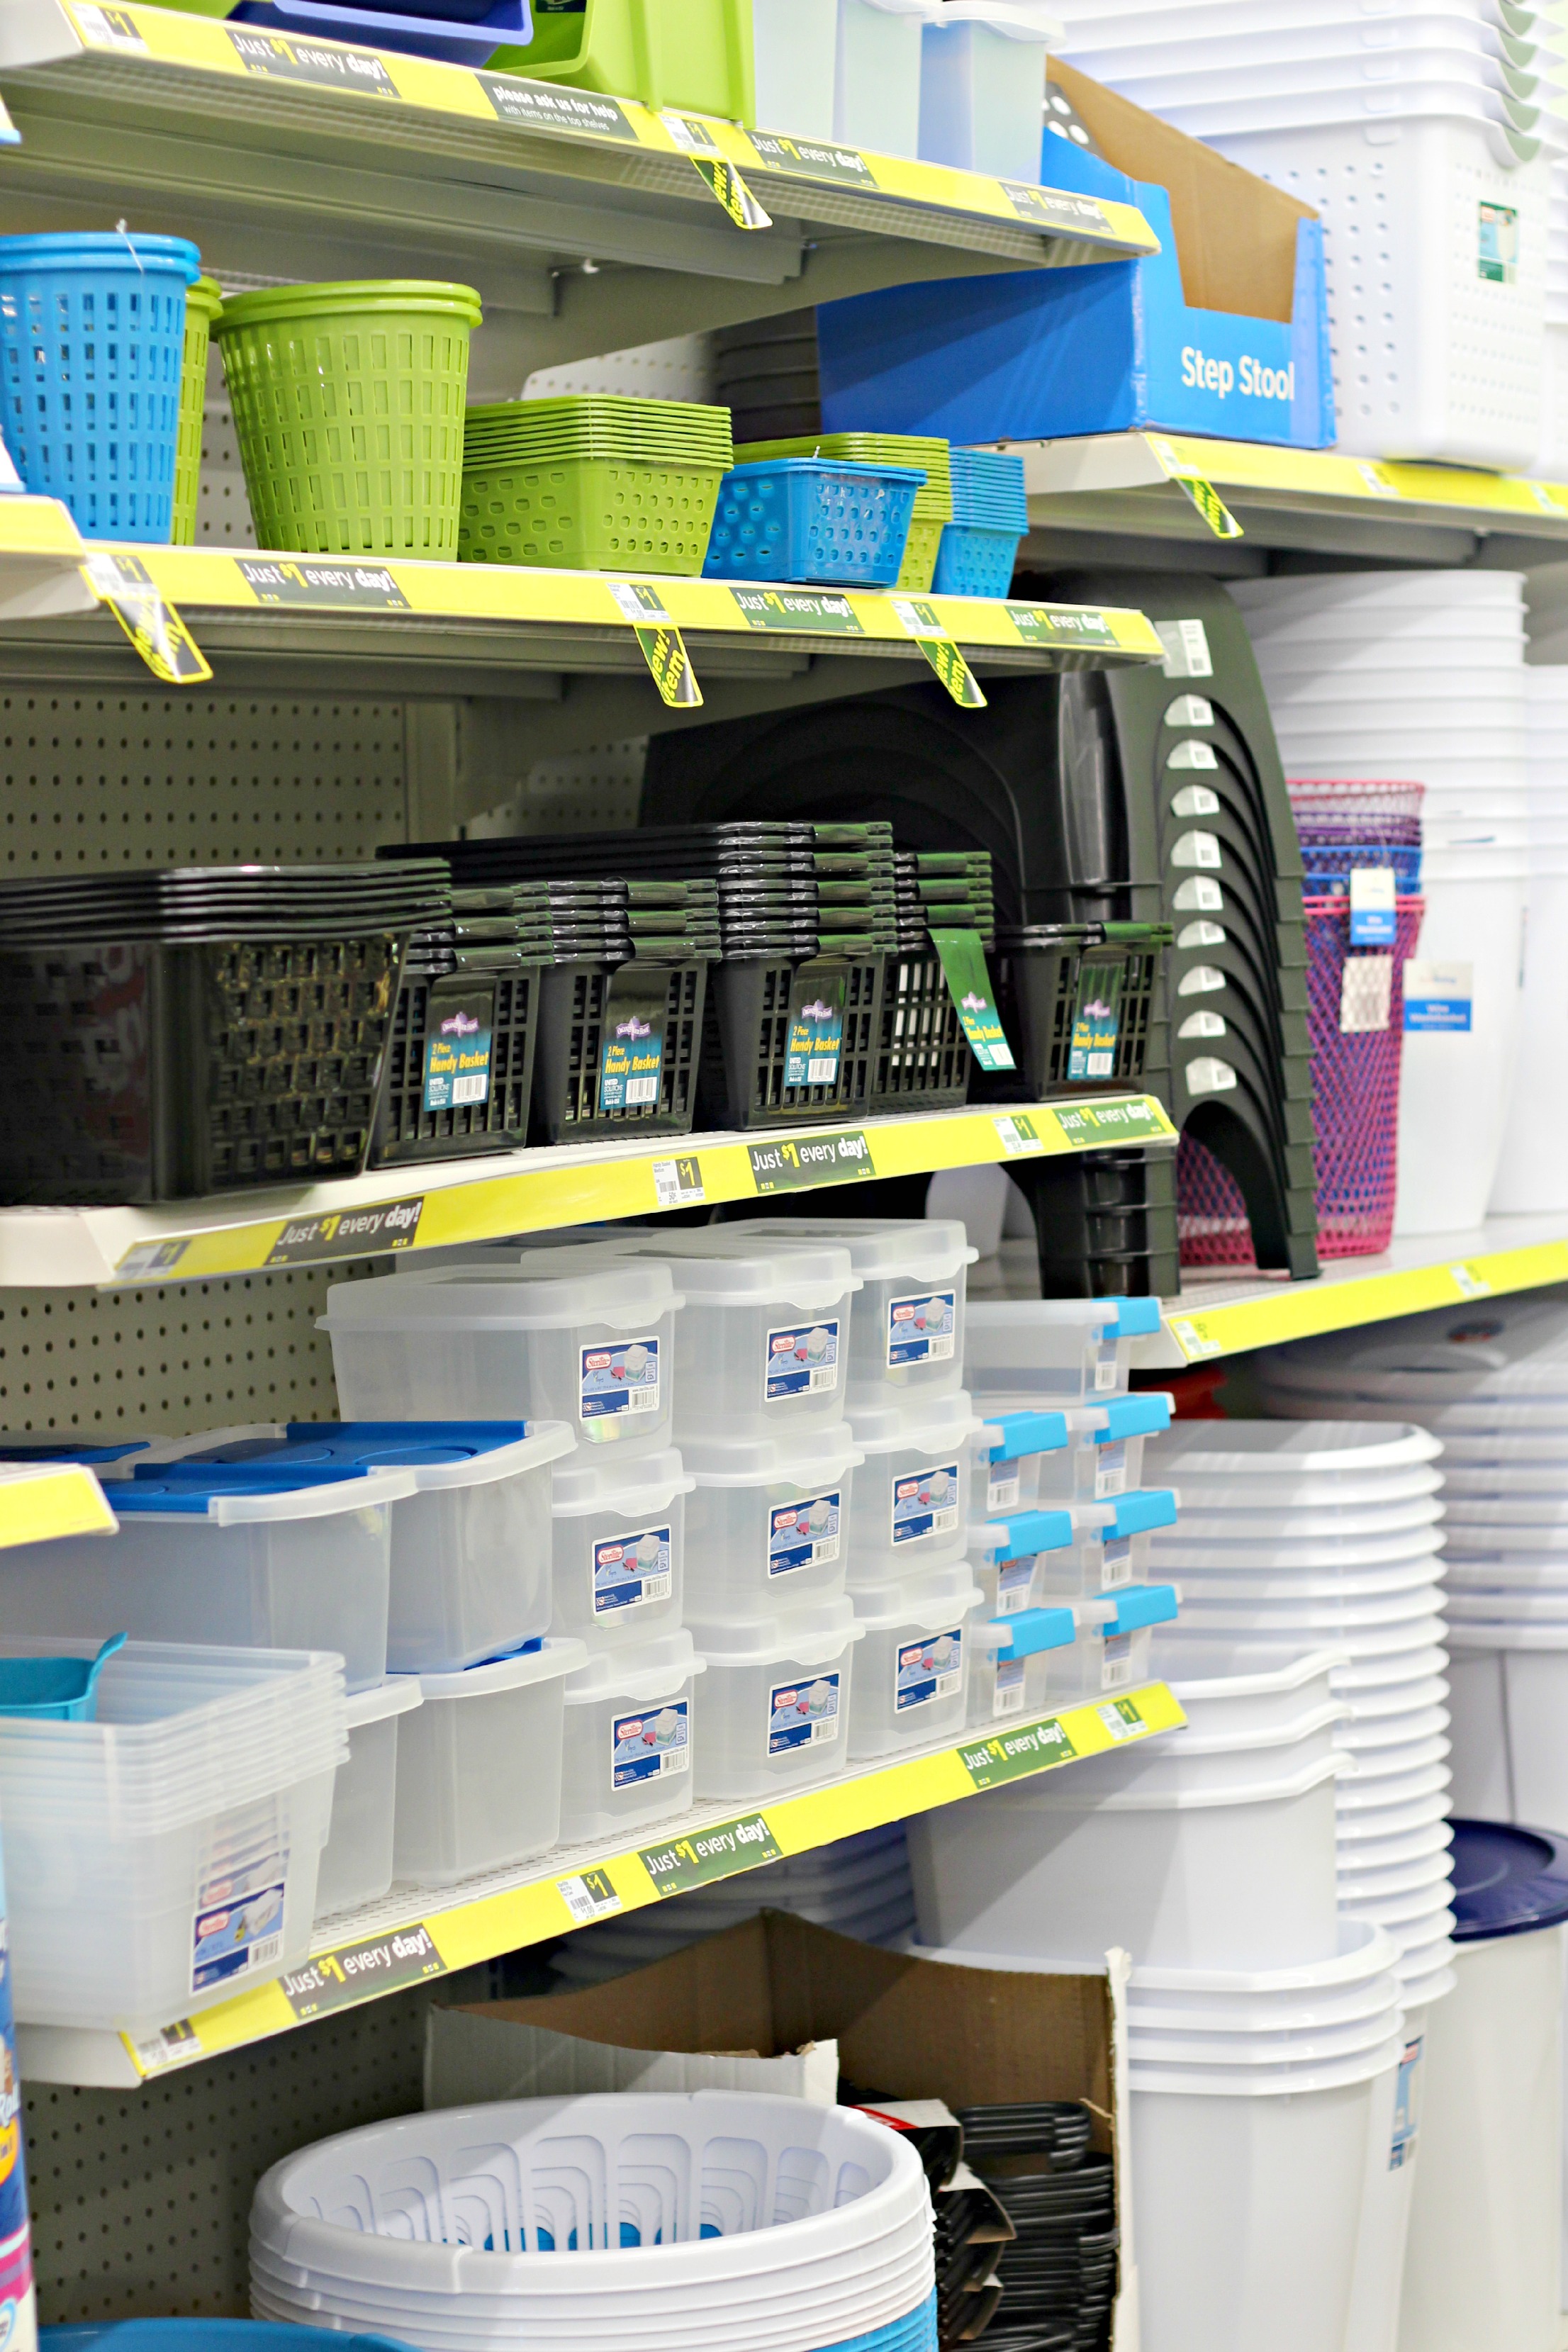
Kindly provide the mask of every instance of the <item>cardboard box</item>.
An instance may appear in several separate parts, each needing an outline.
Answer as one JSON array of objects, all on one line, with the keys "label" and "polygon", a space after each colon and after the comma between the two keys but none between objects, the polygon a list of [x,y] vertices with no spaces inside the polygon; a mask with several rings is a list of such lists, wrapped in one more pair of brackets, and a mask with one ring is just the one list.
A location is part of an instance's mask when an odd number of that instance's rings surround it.
[{"label": "cardboard box", "polygon": [[641,1969],[579,1991],[431,2011],[426,2029],[426,2105],[435,2107],[601,2089],[745,2088],[831,2100],[829,2067],[861,2095],[970,2104],[1078,2099],[1093,2112],[1092,2147],[1113,2157],[1121,2243],[1112,2352],[1137,2352],[1137,2287],[1129,2174],[1124,2011],[1128,1956],[1110,1953],[1104,1973],[1056,1973],[952,1966],[857,1942],[786,1913],[769,1911]]},{"label": "cardboard box", "polygon": [[1089,147],[1047,135],[1042,174],[1047,184],[1137,205],[1162,242],[1157,257],[902,287],[819,307],[818,335],[824,428],[935,433],[963,444],[1053,438],[1141,428],[1309,447],[1330,446],[1336,435],[1321,219],[1310,208],[1142,109],[1053,59],[1047,89],[1064,92]]}]

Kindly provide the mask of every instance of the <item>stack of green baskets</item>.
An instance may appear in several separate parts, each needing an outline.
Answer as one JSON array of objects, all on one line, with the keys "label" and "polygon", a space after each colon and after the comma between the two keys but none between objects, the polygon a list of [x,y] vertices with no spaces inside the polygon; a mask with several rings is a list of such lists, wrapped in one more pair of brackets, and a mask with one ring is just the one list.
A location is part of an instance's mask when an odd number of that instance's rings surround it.
[{"label": "stack of green baskets", "polygon": [[814,457],[869,465],[889,465],[922,469],[928,478],[915,496],[912,520],[897,588],[919,593],[931,590],[943,527],[953,519],[950,446],[946,439],[857,431],[845,431],[744,445],[735,451],[738,465],[784,457]]},{"label": "stack of green baskets", "polygon": [[221,290],[216,280],[205,276],[197,278],[187,289],[170,541],[176,545],[194,545],[195,535],[210,332],[221,306]]},{"label": "stack of green baskets", "polygon": [[559,568],[694,575],[701,572],[721,481],[733,461],[730,412],[724,407],[640,398],[583,395],[478,405],[468,411],[458,552],[460,560]]},{"label": "stack of green baskets", "polygon": [[480,321],[480,299],[473,289],[442,282],[393,280],[271,287],[226,300],[211,330],[219,341],[253,520],[261,547],[309,553],[450,560],[456,558],[470,335]]}]

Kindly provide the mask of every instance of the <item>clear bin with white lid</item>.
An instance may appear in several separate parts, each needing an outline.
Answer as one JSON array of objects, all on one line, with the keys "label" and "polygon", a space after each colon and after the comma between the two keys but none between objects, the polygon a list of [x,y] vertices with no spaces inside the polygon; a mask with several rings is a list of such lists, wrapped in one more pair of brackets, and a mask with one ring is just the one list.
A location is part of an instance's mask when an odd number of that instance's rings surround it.
[{"label": "clear bin with white lid", "polygon": [[319,1471],[219,1470],[207,1476],[173,1465],[147,1470],[113,1488],[118,1535],[61,1538],[0,1552],[0,1619],[9,1632],[83,1634],[126,1629],[139,1640],[338,1652],[351,1692],[376,1685],[385,1677],[393,1508],[416,1492],[412,1473],[399,1470],[345,1475]]},{"label": "clear bin with white lid", "polygon": [[393,1507],[387,1664],[392,1674],[453,1671],[514,1650],[549,1627],[551,1465],[574,1451],[575,1438],[565,1423],[304,1423],[206,1433],[162,1450],[162,1459],[194,1464],[408,1470],[417,1491]]},{"label": "clear bin with white lid", "polygon": [[423,1704],[417,1678],[395,1675],[377,1687],[355,1694],[347,1703],[348,1760],[339,1767],[334,1784],[329,1837],[321,1860],[315,1910],[317,1918],[378,1900],[392,1884],[398,1718]]},{"label": "clear bin with white lid", "polygon": [[919,150],[922,161],[1028,184],[1040,184],[1042,115],[1047,45],[1060,35],[1060,20],[1049,0],[947,0],[923,28]]},{"label": "clear bin with white lid", "polygon": [[[1020,1722],[1047,1710],[1050,1704],[1048,1654],[1070,1645],[1077,1637],[1077,1623],[1070,1609],[1031,1606],[1000,1618],[987,1606],[971,1621],[970,1636],[972,1643],[967,1721],[970,1728],[982,1729],[1011,1721]],[[983,1588],[986,1581],[984,1570],[977,1570]]]},{"label": "clear bin with white lid", "polygon": [[954,1735],[964,1727],[973,1642],[969,1639],[971,1613],[984,1605],[985,1597],[966,1559],[853,1594],[856,1619],[866,1638],[858,1668],[850,1723],[850,1759],[858,1761]]},{"label": "clear bin with white lid", "polygon": [[1154,1489],[1120,1496],[1108,1502],[1079,1502],[1014,1511],[1005,1517],[973,1522],[966,1532],[971,1557],[998,1565],[1014,1565],[1032,1558],[1037,1560],[1036,1598],[1070,1599],[1105,1593],[1145,1580],[1156,1530],[1177,1523],[1177,1498],[1171,1491]]},{"label": "clear bin with white lid", "polygon": [[[0,1718],[0,1803],[5,1818],[9,1948],[16,2016],[24,2022],[143,2033],[271,1979],[306,1958],[336,1770],[348,1754],[340,1659],[318,1654],[130,1642],[103,1665],[94,1721]],[[93,1655],[97,1637],[16,1637],[6,1632],[12,1654]]]},{"label": "clear bin with white lid", "polygon": [[849,1525],[848,1580],[852,1587],[873,1587],[939,1566],[963,1555],[970,1511],[973,1442],[980,1421],[965,1391],[960,1391],[916,1402],[857,1409],[850,1425],[864,1461],[855,1482]]},{"label": "clear bin with white lid", "polygon": [[552,1633],[585,1640],[591,1651],[636,1646],[679,1623],[683,1607],[687,1498],[694,1486],[679,1451],[670,1449],[648,1456],[581,1452],[555,1466],[552,1487]]},{"label": "clear bin with white lid", "polygon": [[706,1668],[696,1794],[701,1799],[745,1801],[838,1775],[847,1767],[855,1645],[861,1636],[854,1607],[846,1595],[816,1595],[765,1617],[696,1620],[690,1630]]},{"label": "clear bin with white lid", "polygon": [[830,1242],[846,1247],[861,1286],[856,1297],[844,1391],[847,1410],[952,1391],[962,1387],[966,1270],[977,1258],[962,1221],[825,1217],[741,1220],[721,1230],[749,1234],[764,1244],[772,1235],[798,1244]]},{"label": "clear bin with white lid", "polygon": [[681,1297],[667,1266],[629,1259],[616,1248],[593,1245],[534,1253],[499,1265],[464,1264],[331,1286],[322,1323],[331,1339],[340,1408],[346,1420],[550,1419],[566,1422],[583,1444],[658,1452],[669,1444],[675,1334]]},{"label": "clear bin with white lid", "polygon": [[964,1382],[984,1412],[993,1399],[1009,1396],[1030,1404],[1059,1408],[1128,1390],[1136,1342],[1160,1331],[1159,1301],[1147,1298],[1107,1297],[1092,1299],[970,1301],[966,1315]]},{"label": "clear bin with white lid", "polygon": [[971,1442],[973,1507],[989,1514],[1034,1507],[1038,1497],[1041,1454],[1068,1446],[1068,1433],[1065,1411],[1049,1409],[999,1409],[994,1402],[984,1408],[985,1417]]},{"label": "clear bin with white lid", "polygon": [[695,1485],[688,1508],[688,1606],[692,1616],[739,1619],[752,1610],[769,1616],[805,1600],[834,1596],[843,1591],[848,1556],[854,1476],[864,1457],[846,1423],[784,1437],[690,1442],[683,1455]]},{"label": "clear bin with white lid", "polygon": [[843,1418],[853,1296],[860,1287],[846,1247],[827,1242],[773,1244],[728,1224],[668,1232],[626,1228],[617,1245],[656,1263],[666,1261],[685,1299],[676,1338],[676,1439],[782,1435],[804,1428],[826,1426]]},{"label": "clear bin with white lid", "polygon": [[448,1885],[479,1873],[509,1867],[549,1851],[560,1839],[564,1677],[585,1663],[585,1646],[576,1640],[549,1638],[516,1655],[452,1674],[419,1676],[423,1705],[400,1726],[395,1805],[395,1882],[433,1886]]},{"label": "clear bin with white lid", "polygon": [[688,1629],[676,1626],[636,1646],[594,1653],[567,1680],[564,1692],[563,1749],[560,1837],[562,1843],[614,1834],[686,1811],[696,1800],[692,1764],[696,1756],[694,1680],[706,1670]]}]

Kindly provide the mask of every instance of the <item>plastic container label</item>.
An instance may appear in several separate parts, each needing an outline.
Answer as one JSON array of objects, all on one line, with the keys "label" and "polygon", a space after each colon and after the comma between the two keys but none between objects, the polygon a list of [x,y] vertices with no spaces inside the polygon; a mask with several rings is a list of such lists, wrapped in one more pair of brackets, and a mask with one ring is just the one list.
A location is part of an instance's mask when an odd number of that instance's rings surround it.
[{"label": "plastic container label", "polygon": [[992,1466],[989,1471],[987,1487],[987,1510],[992,1513],[1014,1507],[1018,1502],[1021,1491],[1021,1480],[1017,1465],[1016,1462]]},{"label": "plastic container label", "polygon": [[786,1087],[837,1086],[843,1038],[845,979],[841,973],[837,978],[815,988],[805,1001],[790,1003],[784,1082]]},{"label": "plastic container label", "polygon": [[580,1352],[580,1418],[584,1423],[619,1413],[658,1412],[660,1401],[658,1339],[650,1336],[607,1345],[583,1349]]},{"label": "plastic container label", "polygon": [[1071,1082],[1109,1079],[1113,1076],[1120,1029],[1124,966],[1120,963],[1094,964],[1084,963],[1068,1049],[1068,1079]]},{"label": "plastic container label", "polygon": [[1130,1582],[1132,1570],[1132,1539],[1130,1536],[1109,1539],[1102,1545],[1101,1589],[1110,1589]]},{"label": "plastic container label", "polygon": [[840,1491],[835,1491],[791,1504],[770,1507],[768,1535],[768,1573],[770,1578],[786,1575],[805,1566],[836,1560],[839,1554],[842,1505]]},{"label": "plastic container label", "polygon": [[808,1683],[793,1683],[773,1686],[769,1692],[767,1743],[769,1755],[778,1755],[804,1746],[837,1739],[840,1728],[841,1674],[836,1672],[814,1676]]},{"label": "plastic container label", "polygon": [[667,1526],[596,1540],[592,1545],[592,1610],[595,1617],[668,1599],[672,1591],[672,1530]]},{"label": "plastic container label", "polygon": [[896,1549],[954,1528],[959,1521],[959,1466],[956,1462],[922,1468],[910,1476],[895,1477],[891,1483],[891,1543]]},{"label": "plastic container label", "polygon": [[1022,1612],[1027,1608],[1037,1564],[1037,1555],[1005,1561],[998,1570],[996,1614],[1000,1617]]},{"label": "plastic container label", "polygon": [[835,1391],[838,1385],[839,1321],[836,1318],[806,1327],[770,1329],[766,1335],[764,1370],[764,1402],[773,1402],[805,1393]]},{"label": "plastic container label", "polygon": [[210,1879],[201,1887],[193,1927],[192,1992],[200,1992],[255,1971],[274,1968],[281,1954],[287,1860],[274,1852],[249,1868]]},{"label": "plastic container label", "polygon": [[489,1097],[492,1044],[493,992],[486,992],[460,1001],[440,1000],[438,1026],[426,1042],[423,1108],[427,1113],[484,1104]]},{"label": "plastic container label", "polygon": [[1397,2073],[1388,2168],[1392,2171],[1400,2169],[1414,2159],[1416,2149],[1420,2071],[1425,2038],[1416,2035],[1405,2042]]},{"label": "plastic container label", "polygon": [[1101,1344],[1098,1350],[1094,1364],[1093,1386],[1097,1394],[1116,1389],[1118,1370],[1118,1345],[1114,1340]]},{"label": "plastic container label", "polygon": [[1131,1680],[1132,1636],[1130,1633],[1106,1638],[1103,1643],[1101,1687],[1105,1690],[1121,1687]]},{"label": "plastic container label", "polygon": [[658,1776],[687,1772],[689,1768],[689,1702],[684,1699],[663,1704],[651,1713],[644,1712],[614,1718],[611,1727],[611,1769],[613,1788],[622,1789]]},{"label": "plastic container label", "polygon": [[1022,1712],[1025,1699],[1025,1659],[1002,1660],[997,1663],[992,1711],[994,1718]]},{"label": "plastic container label", "polygon": [[952,1359],[955,1344],[955,1292],[948,1291],[892,1299],[889,1307],[886,1361],[889,1370]]},{"label": "plastic container label", "polygon": [[1404,966],[1404,1027],[1406,1034],[1440,1033],[1468,1033],[1473,1026],[1473,961],[1466,961],[1408,960]]},{"label": "plastic container label", "polygon": [[1127,1474],[1127,1447],[1124,1440],[1102,1445],[1096,1450],[1095,1498],[1099,1501],[1125,1492]]},{"label": "plastic container label", "polygon": [[903,1715],[921,1706],[955,1695],[962,1687],[963,1629],[959,1625],[900,1648],[895,1669],[895,1714]]}]

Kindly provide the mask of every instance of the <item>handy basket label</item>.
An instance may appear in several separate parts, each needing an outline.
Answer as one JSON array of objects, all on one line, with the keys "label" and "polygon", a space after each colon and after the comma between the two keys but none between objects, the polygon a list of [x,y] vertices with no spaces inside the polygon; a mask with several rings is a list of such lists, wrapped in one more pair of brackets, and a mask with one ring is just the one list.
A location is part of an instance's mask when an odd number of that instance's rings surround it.
[{"label": "handy basket label", "polygon": [[491,1081],[493,990],[454,999],[431,995],[430,1030],[426,1044],[422,1104],[425,1111],[430,1112],[479,1106],[489,1101]]}]

